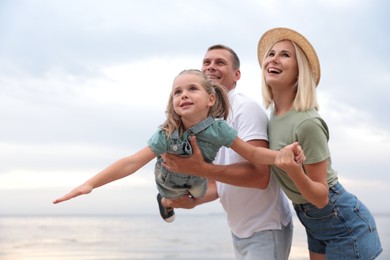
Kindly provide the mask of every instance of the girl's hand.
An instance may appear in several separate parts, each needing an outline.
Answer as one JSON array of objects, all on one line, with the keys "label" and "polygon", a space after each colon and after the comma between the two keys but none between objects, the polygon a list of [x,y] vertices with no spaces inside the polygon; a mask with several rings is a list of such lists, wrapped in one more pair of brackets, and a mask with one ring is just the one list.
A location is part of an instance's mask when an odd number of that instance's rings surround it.
[{"label": "girl's hand", "polygon": [[81,195],[88,194],[92,191],[93,187],[92,186],[87,184],[84,184],[80,186],[72,190],[72,191],[65,195],[53,201],[53,204],[56,204],[73,198]]}]

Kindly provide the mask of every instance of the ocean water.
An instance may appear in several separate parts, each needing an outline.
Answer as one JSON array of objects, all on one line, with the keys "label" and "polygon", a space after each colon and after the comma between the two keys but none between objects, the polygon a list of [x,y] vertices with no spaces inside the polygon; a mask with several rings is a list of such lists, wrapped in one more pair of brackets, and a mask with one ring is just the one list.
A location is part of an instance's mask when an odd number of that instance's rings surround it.
[{"label": "ocean water", "polygon": [[[230,233],[226,223],[225,215],[221,214],[209,215],[178,215],[175,222],[169,224],[165,222],[157,215],[121,216],[0,216],[0,260],[91,260],[158,259],[234,259]],[[301,224],[294,219],[295,226],[293,244],[290,259],[295,260],[308,259],[305,234]],[[378,260],[390,259],[389,245],[390,241],[390,215],[380,215],[376,217],[384,251]]]}]

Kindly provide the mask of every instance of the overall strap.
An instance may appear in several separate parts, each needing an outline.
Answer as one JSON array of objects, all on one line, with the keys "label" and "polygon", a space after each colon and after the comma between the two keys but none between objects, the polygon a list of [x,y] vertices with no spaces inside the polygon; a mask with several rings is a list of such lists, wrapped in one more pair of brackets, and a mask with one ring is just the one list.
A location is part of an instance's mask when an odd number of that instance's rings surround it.
[{"label": "overall strap", "polygon": [[178,140],[179,138],[179,134],[178,130],[175,130],[171,135],[171,139],[174,140]]},{"label": "overall strap", "polygon": [[208,117],[194,126],[189,129],[189,132],[196,134],[202,131],[207,128],[214,123],[215,119],[211,116]]}]

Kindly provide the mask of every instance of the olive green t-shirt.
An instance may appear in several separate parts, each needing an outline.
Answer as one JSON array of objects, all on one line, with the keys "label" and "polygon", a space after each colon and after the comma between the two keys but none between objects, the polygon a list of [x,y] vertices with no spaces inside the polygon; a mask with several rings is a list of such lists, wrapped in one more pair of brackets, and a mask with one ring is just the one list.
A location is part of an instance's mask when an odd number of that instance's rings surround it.
[{"label": "olive green t-shirt", "polygon": [[[285,146],[297,141],[304,151],[306,158],[303,164],[312,164],[327,160],[327,176],[328,186],[331,187],[338,182],[337,174],[332,168],[331,157],[328,145],[329,133],[326,123],[321,118],[317,111],[314,108],[304,112],[298,112],[294,109],[293,109],[283,115],[276,117],[272,111],[268,129],[270,150],[279,150]],[[285,193],[289,198],[293,202],[297,204],[303,204],[308,202],[300,193],[296,186],[285,172],[273,165],[271,167],[271,172],[276,177]]]}]

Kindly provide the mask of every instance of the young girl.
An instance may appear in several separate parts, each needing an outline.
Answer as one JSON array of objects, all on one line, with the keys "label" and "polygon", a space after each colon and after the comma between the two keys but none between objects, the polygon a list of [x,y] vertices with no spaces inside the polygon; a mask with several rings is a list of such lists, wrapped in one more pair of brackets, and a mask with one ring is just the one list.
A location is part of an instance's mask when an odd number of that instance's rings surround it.
[{"label": "young girl", "polygon": [[[196,198],[202,197],[205,193],[207,188],[207,179],[180,173],[170,172],[162,166],[162,159],[160,155],[164,153],[172,153],[184,156],[192,155],[192,148],[189,141],[190,135],[195,135],[205,161],[212,162],[221,146],[230,147],[242,156],[253,163],[260,164],[273,164],[278,152],[263,148],[251,146],[237,137],[237,132],[227,125],[226,121],[220,119],[226,119],[229,109],[229,102],[225,89],[221,86],[214,83],[198,70],[185,70],[175,78],[167,107],[167,119],[157,132],[149,140],[147,146],[133,155],[119,160],[64,196],[57,199],[52,203],[58,203],[80,195],[90,193],[93,189],[129,175],[135,172],[156,157],[155,176],[157,187],[159,192],[157,196],[161,217],[168,222],[172,222],[175,217],[173,208],[163,208],[161,201],[162,197],[170,199],[176,199],[188,194]],[[291,163],[297,164],[304,160],[304,156],[298,144],[296,143],[285,148],[290,152],[280,153],[288,159],[292,159]]]},{"label": "young girl", "polygon": [[315,92],[320,79],[320,67],[318,58],[313,47],[301,34],[286,28],[276,28],[268,31],[261,37],[258,47],[258,56],[263,75],[263,100],[266,107],[273,105],[268,129],[270,149],[278,150],[287,143],[299,142],[306,155],[305,165],[284,164],[283,157],[278,157],[274,164],[279,167],[271,166],[271,171],[278,180],[282,188],[293,203],[298,217],[306,229],[309,250],[311,259],[374,259],[380,254],[382,250],[374,218],[365,205],[353,195],[347,192],[343,186],[339,183],[336,172],[332,167],[330,154],[328,145],[329,135],[328,127],[318,113],[318,107]]}]

